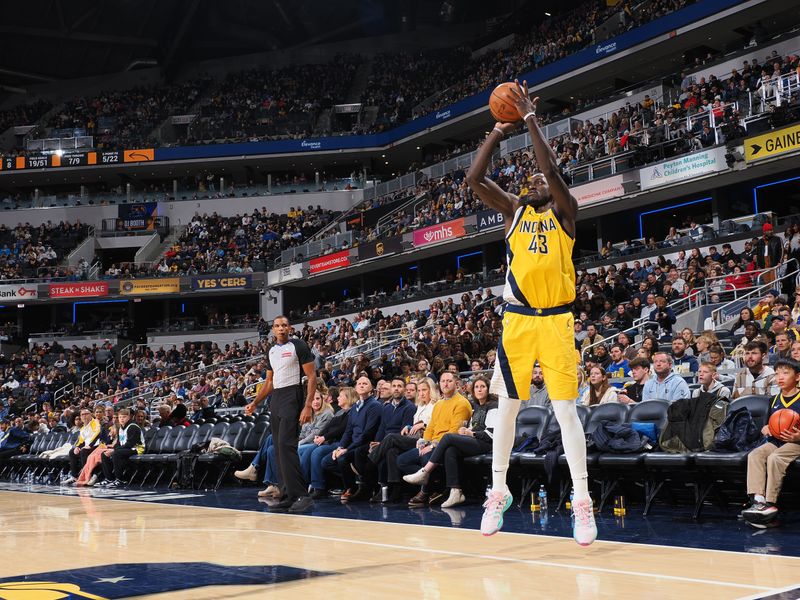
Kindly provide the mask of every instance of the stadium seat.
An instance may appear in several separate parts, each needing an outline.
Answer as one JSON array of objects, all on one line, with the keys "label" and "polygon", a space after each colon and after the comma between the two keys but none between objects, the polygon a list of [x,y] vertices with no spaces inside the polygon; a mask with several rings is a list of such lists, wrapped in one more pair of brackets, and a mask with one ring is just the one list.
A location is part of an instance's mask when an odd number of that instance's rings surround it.
[{"label": "stadium seat", "polygon": [[[204,467],[204,472],[198,485],[201,489],[204,482],[211,470],[218,469],[218,475],[213,490],[216,491],[232,465],[239,462],[230,459],[228,456],[215,453],[205,453],[200,456],[197,465]],[[247,436],[253,424],[240,421],[230,424],[222,437],[222,439],[241,452]]]},{"label": "stadium seat", "polygon": [[[599,505],[601,511],[605,503],[623,478],[633,474],[634,476],[643,474],[641,468],[647,455],[646,451],[634,453],[603,453],[598,456],[597,463],[600,476],[601,490]],[[630,406],[625,419],[625,423],[649,423],[654,424],[659,432],[663,430],[667,422],[667,410],[670,402],[658,400],[651,400]],[[654,446],[658,445],[658,440],[650,440]]]},{"label": "stadium seat", "polygon": [[[713,491],[719,504],[724,508],[727,504],[727,500],[724,494],[724,488],[733,486],[742,490],[746,475],[747,452],[708,452],[696,453],[694,460],[698,473],[698,477],[695,502],[694,518],[698,518],[708,495]],[[751,395],[741,397],[731,402],[728,410],[729,414],[734,411],[746,407],[750,412],[757,427],[761,428],[766,424],[769,413],[770,396]]]}]

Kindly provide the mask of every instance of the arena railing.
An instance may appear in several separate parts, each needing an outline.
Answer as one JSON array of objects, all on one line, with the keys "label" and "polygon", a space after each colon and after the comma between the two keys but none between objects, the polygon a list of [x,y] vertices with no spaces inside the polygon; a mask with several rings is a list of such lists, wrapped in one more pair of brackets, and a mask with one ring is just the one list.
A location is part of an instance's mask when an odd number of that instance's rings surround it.
[{"label": "arena railing", "polygon": [[[709,304],[714,294],[723,293],[732,293],[736,299],[743,293],[748,296],[753,290],[764,288],[758,285],[745,288],[735,288],[720,292],[712,290],[707,280],[705,286],[691,291],[685,296],[678,299],[666,306],[672,310],[676,317],[690,310]],[[635,319],[630,327],[618,331],[626,332],[640,339],[637,344],[633,344],[635,348],[641,343],[647,330],[658,328],[658,323],[647,317],[640,317]],[[587,353],[593,353],[594,349],[602,344],[608,344],[610,340],[604,339],[581,349],[581,362],[585,360]],[[746,272],[747,274],[758,273],[758,277],[767,272],[773,271],[770,269],[756,270]],[[724,280],[725,276],[708,278],[714,280],[720,279]]]},{"label": "arena railing", "polygon": [[[114,406],[123,407],[133,404],[140,400],[144,400],[149,408],[153,401],[163,398],[155,396],[155,388],[178,382],[190,383],[208,375],[208,373],[220,369],[238,367],[247,363],[263,360],[266,355],[261,354],[253,356],[222,361],[176,375],[144,385],[137,386],[128,392],[129,394],[139,389],[139,393],[123,398]],[[117,394],[111,394],[95,399],[94,402],[111,401]],[[141,388],[146,388],[143,392]]]},{"label": "arena railing", "polygon": [[[388,349],[397,344],[403,339],[407,339],[410,343],[418,333],[423,333],[428,330],[432,330],[436,327],[436,323],[430,323],[414,329],[409,328],[407,335],[398,335],[395,339],[378,344],[368,351],[363,353],[367,355],[372,354],[372,357],[368,356],[371,365],[378,359],[383,350]],[[333,362],[335,367],[341,366],[346,358],[355,358],[359,353],[346,349],[341,352],[328,358]],[[472,309],[477,309],[483,305],[492,303],[497,297],[493,296],[476,304]],[[334,361],[334,357],[338,357],[339,365]]]},{"label": "arena railing", "polygon": [[[796,283],[800,283],[800,263],[793,258],[780,265],[763,270],[756,280],[756,287],[750,292],[736,299],[730,301],[712,311],[710,318],[710,322],[715,330],[723,328],[730,321],[734,320],[742,308],[751,307],[751,301],[764,295],[771,289],[775,289],[782,282],[794,276]],[[762,282],[762,277],[767,274],[774,274],[776,279],[766,282]],[[783,270],[784,274],[779,273]]]}]

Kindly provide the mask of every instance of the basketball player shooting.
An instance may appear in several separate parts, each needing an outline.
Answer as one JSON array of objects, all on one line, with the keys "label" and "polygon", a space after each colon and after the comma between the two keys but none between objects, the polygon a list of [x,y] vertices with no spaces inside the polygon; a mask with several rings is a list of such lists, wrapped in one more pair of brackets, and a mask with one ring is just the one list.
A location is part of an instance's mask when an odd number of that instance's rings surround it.
[{"label": "basketball player shooting", "polygon": [[519,124],[497,122],[479,150],[467,176],[468,184],[484,203],[504,215],[508,266],[503,298],[507,303],[490,391],[499,396],[498,417],[493,436],[492,488],[484,507],[481,529],[482,535],[491,536],[502,528],[504,512],[511,506],[512,497],[506,484],[509,457],[514,441],[516,418],[522,400],[528,400],[533,366],[537,360],[541,366],[555,415],[561,428],[562,441],[574,486],[574,539],[582,546],[591,545],[597,534],[589,493],[584,432],[577,414],[575,401],[578,391],[574,344],[573,317],[570,306],[575,300],[575,274],[572,258],[578,205],[559,173],[555,155],[537,123],[536,110],[538,98],[530,99],[526,82],[514,82],[511,99],[529,131],[539,171],[532,176],[525,193],[520,196],[506,192],[485,175],[495,146]]}]

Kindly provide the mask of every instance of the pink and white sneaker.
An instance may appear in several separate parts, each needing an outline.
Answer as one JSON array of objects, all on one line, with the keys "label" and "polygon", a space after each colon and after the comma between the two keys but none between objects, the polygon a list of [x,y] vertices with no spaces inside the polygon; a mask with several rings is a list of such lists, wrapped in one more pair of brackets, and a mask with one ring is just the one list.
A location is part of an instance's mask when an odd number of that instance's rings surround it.
[{"label": "pink and white sneaker", "polygon": [[480,529],[483,536],[490,536],[496,533],[502,528],[503,520],[503,513],[511,506],[513,499],[512,495],[508,492],[492,491],[483,505],[485,509],[482,519]]},{"label": "pink and white sneaker", "polygon": [[597,536],[597,529],[593,512],[593,504],[591,498],[579,501],[573,501],[572,506],[574,519],[573,532],[573,537],[578,544],[582,546],[587,546],[593,543]]}]

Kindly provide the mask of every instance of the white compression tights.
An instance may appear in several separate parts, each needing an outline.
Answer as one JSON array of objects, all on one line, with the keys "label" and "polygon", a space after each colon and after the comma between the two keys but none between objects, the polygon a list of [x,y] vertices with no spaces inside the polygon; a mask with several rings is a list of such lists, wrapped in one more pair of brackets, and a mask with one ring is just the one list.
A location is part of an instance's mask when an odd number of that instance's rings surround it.
[{"label": "white compression tights", "polygon": [[[560,424],[563,445],[573,482],[575,499],[588,498],[588,477],[586,465],[586,444],[583,428],[579,419],[574,401],[552,401],[553,413]],[[509,457],[514,441],[516,420],[521,400],[500,396],[499,401],[498,413],[493,435],[493,459],[492,464],[493,490],[507,490],[506,479]]]}]

